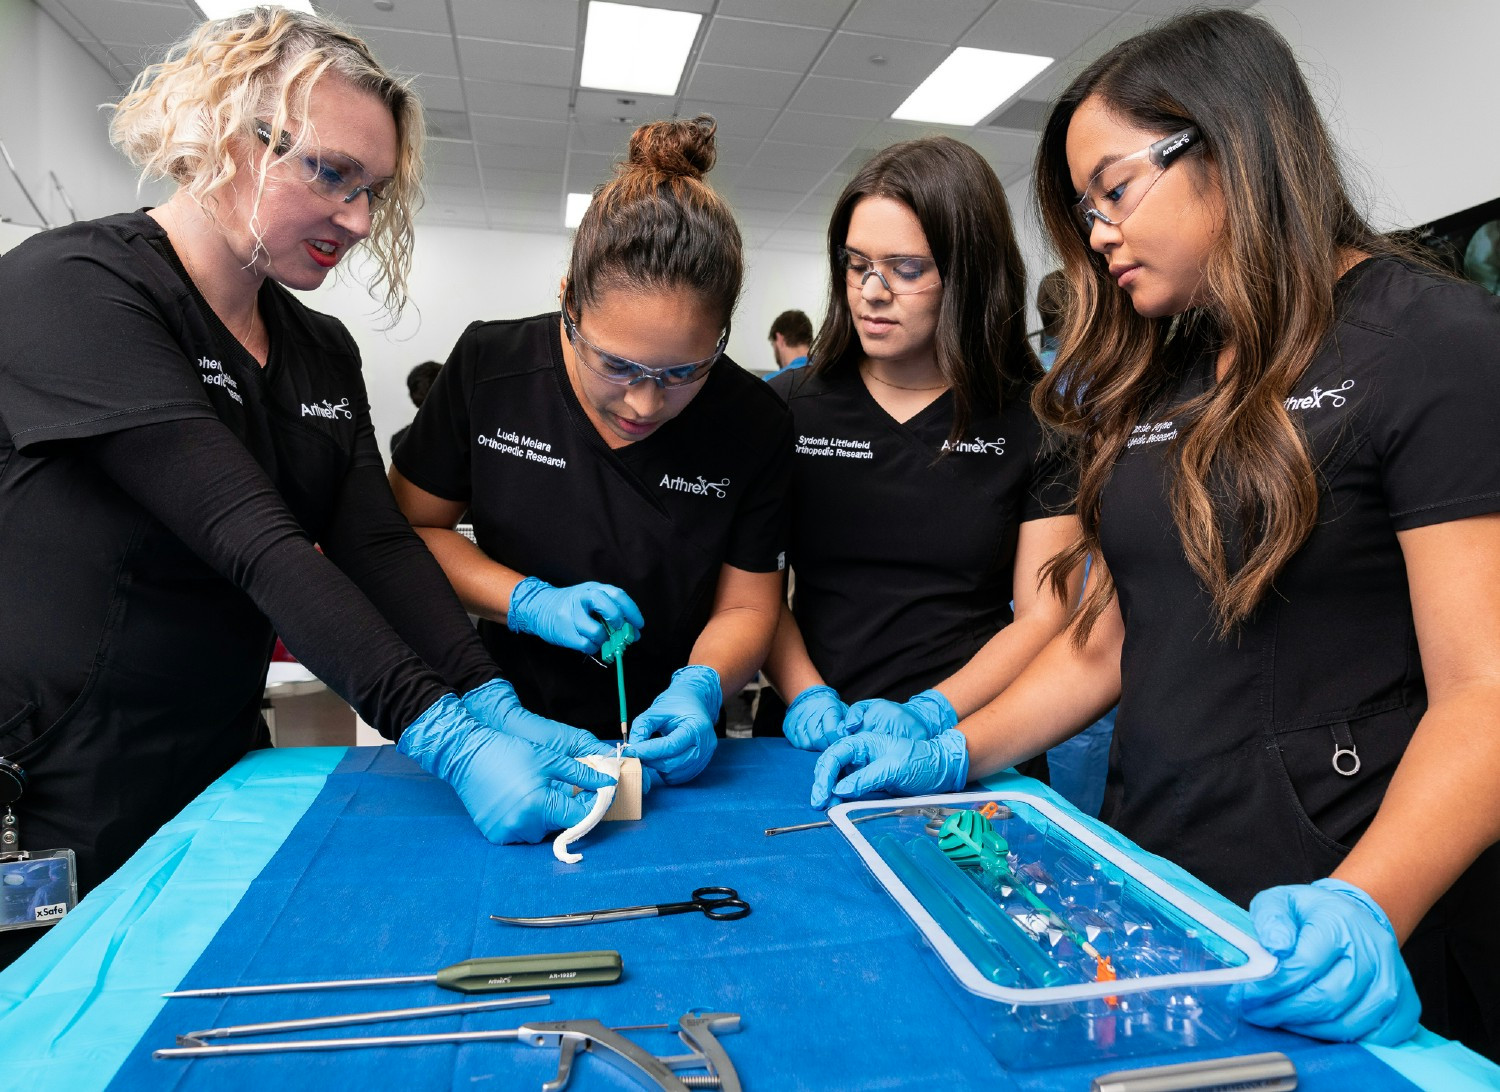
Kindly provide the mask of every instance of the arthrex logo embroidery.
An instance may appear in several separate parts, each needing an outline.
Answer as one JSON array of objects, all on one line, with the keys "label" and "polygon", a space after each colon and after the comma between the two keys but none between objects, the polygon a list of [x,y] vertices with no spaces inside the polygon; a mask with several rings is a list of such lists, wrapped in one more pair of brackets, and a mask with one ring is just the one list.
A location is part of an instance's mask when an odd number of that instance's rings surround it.
[{"label": "arthrex logo embroidery", "polygon": [[224,372],[222,365],[219,361],[205,357],[200,357],[197,363],[200,369],[200,378],[204,384],[222,387],[236,403],[243,405],[243,398],[238,392],[238,382]]},{"label": "arthrex logo embroidery", "polygon": [[301,405],[301,417],[314,416],[329,419],[352,419],[353,414],[349,406],[350,401],[347,397],[342,399],[340,403],[334,404],[327,400]]},{"label": "arthrex logo embroidery", "polygon": [[1334,408],[1342,407],[1347,400],[1344,394],[1355,386],[1355,379],[1346,379],[1341,386],[1327,390],[1314,386],[1306,396],[1291,396],[1284,400],[1284,407],[1289,411],[1322,408],[1325,400]]},{"label": "arthrex logo embroidery", "polygon": [[480,446],[529,461],[559,468],[566,468],[567,458],[550,454],[552,447],[551,443],[512,431],[497,429],[494,435],[478,434],[476,441]]},{"label": "arthrex logo embroidery", "polygon": [[702,496],[711,496],[721,499],[726,497],[730,479],[726,478],[718,482],[711,482],[698,475],[695,482],[680,475],[675,476],[664,474],[658,486],[673,491]]},{"label": "arthrex logo embroidery", "polygon": [[1003,456],[1006,441],[1004,437],[998,437],[993,440],[985,440],[976,436],[973,440],[961,440],[955,443],[945,440],[941,448],[943,453],[952,452],[982,454],[989,453]]}]

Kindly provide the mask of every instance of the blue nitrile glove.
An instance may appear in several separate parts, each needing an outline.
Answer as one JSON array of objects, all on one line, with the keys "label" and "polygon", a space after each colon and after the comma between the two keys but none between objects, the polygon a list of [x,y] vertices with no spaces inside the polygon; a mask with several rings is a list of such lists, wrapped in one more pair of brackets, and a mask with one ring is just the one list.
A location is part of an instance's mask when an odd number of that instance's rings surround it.
[{"label": "blue nitrile glove", "polygon": [[622,621],[629,621],[638,632],[644,625],[640,611],[628,594],[614,586],[596,582],[587,582],[559,589],[533,575],[519,582],[511,594],[507,615],[507,625],[513,632],[536,635],[548,643],[593,655],[598,653],[607,636],[609,626],[619,627]]},{"label": "blue nitrile glove", "polygon": [[788,741],[799,748],[815,751],[822,751],[834,741],[847,735],[849,730],[845,723],[850,711],[833,688],[825,685],[816,685],[805,689],[788,705],[782,724],[784,734]]},{"label": "blue nitrile glove", "polygon": [[[834,742],[816,762],[811,799],[812,807],[826,809],[832,797],[857,798],[883,789],[906,795],[916,795],[961,790],[967,782],[969,764],[966,737],[956,730],[947,730],[931,739],[920,740],[861,731]],[[840,780],[839,774],[847,766],[857,766],[854,771]]]},{"label": "blue nitrile glove", "polygon": [[1258,893],[1249,906],[1257,938],[1280,962],[1272,977],[1242,986],[1242,1018],[1260,1026],[1282,1028],[1316,1038],[1393,1046],[1411,1037],[1418,1027],[1420,1003],[1393,929],[1379,905],[1364,891],[1341,880],[1321,879],[1310,885],[1279,886]]},{"label": "blue nitrile glove", "polygon": [[451,785],[485,837],[494,843],[537,842],[550,831],[567,828],[581,821],[593,806],[593,792],[575,793],[558,785],[557,781],[594,791],[614,783],[613,778],[583,765],[564,754],[479,724],[451,693],[438,700],[402,733],[396,748],[427,771]]},{"label": "blue nitrile glove", "polygon": [[954,707],[939,690],[929,689],[911,698],[905,704],[879,699],[871,699],[855,703],[848,711],[857,731],[878,733],[915,739],[930,739],[957,726],[958,718]]},{"label": "blue nitrile glove", "polygon": [[[576,759],[596,755],[615,756],[617,745],[605,741],[584,730],[555,721],[530,711],[523,706],[510,683],[502,679],[496,679],[471,691],[462,698],[463,705],[482,725],[520,737],[540,747],[545,747]],[[660,779],[656,772],[642,766],[642,793],[648,793]]]},{"label": "blue nitrile glove", "polygon": [[715,727],[722,699],[720,678],[714,669],[700,665],[691,665],[674,672],[670,684],[631,725],[628,745],[623,752],[626,757],[636,757],[657,771],[668,784],[678,784],[691,780],[707,766],[717,745]]}]

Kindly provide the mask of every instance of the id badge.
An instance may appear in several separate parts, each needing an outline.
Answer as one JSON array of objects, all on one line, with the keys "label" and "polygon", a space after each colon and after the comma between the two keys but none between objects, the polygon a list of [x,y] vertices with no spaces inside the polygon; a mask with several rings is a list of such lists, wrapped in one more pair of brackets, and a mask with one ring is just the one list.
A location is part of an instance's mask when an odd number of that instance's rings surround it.
[{"label": "id badge", "polygon": [[45,927],[65,917],[77,905],[77,888],[75,854],[70,848],[22,854],[0,861],[0,931]]}]

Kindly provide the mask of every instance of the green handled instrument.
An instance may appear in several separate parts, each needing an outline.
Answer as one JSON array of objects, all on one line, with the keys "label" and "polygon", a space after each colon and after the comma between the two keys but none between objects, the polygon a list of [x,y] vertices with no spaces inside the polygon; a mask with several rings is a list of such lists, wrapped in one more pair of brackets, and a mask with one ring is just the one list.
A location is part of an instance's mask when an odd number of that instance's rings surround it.
[{"label": "green handled instrument", "polygon": [[602,950],[519,956],[469,959],[426,975],[241,986],[185,990],[163,994],[169,998],[223,996],[395,985],[435,984],[441,988],[468,994],[557,987],[612,984],[620,979],[622,962],[619,951]]},{"label": "green handled instrument", "polygon": [[622,621],[619,628],[607,626],[608,636],[601,648],[601,659],[607,664],[613,662],[616,668],[620,717],[620,728],[622,739],[628,742],[628,718],[623,663],[623,654],[627,646],[638,638],[639,634],[629,621]]}]

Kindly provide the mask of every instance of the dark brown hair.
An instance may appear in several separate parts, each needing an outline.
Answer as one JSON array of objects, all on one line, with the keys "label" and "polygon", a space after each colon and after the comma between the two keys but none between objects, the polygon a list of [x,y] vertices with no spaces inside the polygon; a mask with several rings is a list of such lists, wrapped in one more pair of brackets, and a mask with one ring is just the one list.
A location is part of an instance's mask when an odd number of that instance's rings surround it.
[{"label": "dark brown hair", "polygon": [[781,334],[788,345],[799,346],[810,345],[813,335],[813,327],[810,319],[803,311],[794,309],[782,312],[773,322],[770,328],[769,336],[772,340],[777,334]]},{"label": "dark brown hair", "polygon": [[990,166],[973,148],[947,137],[929,137],[895,144],[875,154],[840,193],[829,225],[827,241],[830,278],[827,315],[813,345],[812,366],[820,374],[856,367],[864,355],[850,312],[845,276],[839,256],[856,203],[869,196],[889,197],[907,206],[917,216],[942,279],[943,294],[936,335],[937,368],[954,393],[954,422],[951,439],[961,438],[975,412],[999,410],[1003,398],[1017,397],[1043,372],[1025,336],[1026,278],[1004,191]]},{"label": "dark brown hair", "polygon": [[715,120],[706,114],[693,119],[655,122],[636,129],[630,140],[627,160],[617,166],[614,178],[599,187],[576,232],[567,275],[568,304],[578,311],[596,302],[600,293],[613,288],[662,289],[686,287],[698,293],[705,306],[715,309],[727,330],[741,287],[744,263],[741,236],[727,205],[702,178],[715,165]]},{"label": "dark brown hair", "polygon": [[1052,270],[1043,276],[1038,284],[1036,306],[1041,324],[1041,331],[1044,337],[1055,338],[1059,336],[1069,307],[1069,288],[1066,276],[1061,270]]},{"label": "dark brown hair", "polygon": [[[1178,411],[1178,435],[1167,451],[1173,517],[1189,562],[1212,597],[1221,638],[1249,616],[1313,528],[1319,502],[1315,471],[1304,435],[1283,405],[1334,322],[1334,286],[1351,254],[1392,251],[1359,215],[1341,179],[1338,157],[1289,46],[1267,22],[1236,11],[1191,12],[1126,41],[1097,60],[1062,93],[1046,123],[1036,165],[1037,202],[1072,289],[1056,366],[1034,394],[1038,417],[1080,441],[1081,474],[1078,502],[1084,541],[1053,559],[1047,570],[1056,587],[1088,551],[1098,551],[1101,496],[1134,427],[1178,388],[1183,368],[1206,353],[1230,348],[1234,361],[1222,381]],[[1137,127],[1167,135],[1194,124],[1203,140],[1176,169],[1195,170],[1201,184],[1221,188],[1226,219],[1204,269],[1201,303],[1176,317],[1145,319],[1107,278],[1107,260],[1091,249],[1077,219],[1065,143],[1072,114],[1091,96]],[[1074,631],[1080,645],[1115,592],[1108,577],[1092,582]]]}]

